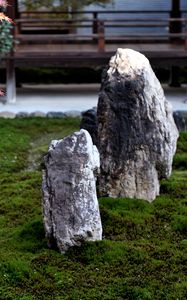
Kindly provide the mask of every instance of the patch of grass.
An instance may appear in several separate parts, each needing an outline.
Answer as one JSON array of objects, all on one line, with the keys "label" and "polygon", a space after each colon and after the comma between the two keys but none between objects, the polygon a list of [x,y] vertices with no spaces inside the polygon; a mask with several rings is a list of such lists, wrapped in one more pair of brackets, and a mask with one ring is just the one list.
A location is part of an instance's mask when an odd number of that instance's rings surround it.
[{"label": "patch of grass", "polygon": [[162,181],[161,190],[161,195],[151,204],[143,200],[99,198],[104,237],[103,241],[92,243],[85,243],[80,247],[75,247],[63,255],[54,250],[48,249],[43,226],[41,203],[41,178],[42,158],[47,150],[50,140],[62,138],[79,128],[79,119],[53,119],[31,118],[10,120],[0,119],[0,185],[1,189],[0,198],[0,300],[52,300],[78,300],[82,299],[109,300],[121,300],[125,299],[136,300],[161,300],[177,299],[182,300],[187,298],[187,242],[186,238],[187,222],[187,171],[184,166],[187,149],[187,133],[181,133],[174,162],[174,170],[170,179]]},{"label": "patch of grass", "polygon": [[179,136],[178,143],[177,152],[174,158],[173,163],[173,168],[176,169],[187,170],[187,131],[185,131],[180,133],[180,138]]}]

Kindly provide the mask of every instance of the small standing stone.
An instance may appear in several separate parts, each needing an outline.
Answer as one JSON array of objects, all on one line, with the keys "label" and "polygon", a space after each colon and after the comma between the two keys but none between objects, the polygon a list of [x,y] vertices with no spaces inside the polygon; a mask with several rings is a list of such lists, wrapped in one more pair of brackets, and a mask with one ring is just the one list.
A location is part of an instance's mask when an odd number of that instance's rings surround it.
[{"label": "small standing stone", "polygon": [[130,49],[118,49],[116,55],[111,58],[108,69],[103,74],[102,83],[97,110],[98,114],[98,144],[101,162],[101,175],[99,181],[99,187],[100,195],[115,197],[124,197],[144,199],[150,201],[154,200],[159,193],[159,180],[168,177],[171,173],[173,156],[176,150],[176,144],[178,136],[178,131],[174,122],[170,105],[166,99],[162,88],[151,67],[147,58],[143,55]]},{"label": "small standing stone", "polygon": [[45,230],[49,246],[52,247],[57,246],[61,252],[68,250],[68,248],[75,245],[79,245],[84,241],[93,241],[102,239],[102,228],[98,203],[96,192],[96,180],[94,172],[98,172],[100,163],[98,150],[93,144],[90,136],[87,131],[82,129],[80,132],[77,132],[59,141],[52,141],[48,153],[44,159],[46,168],[43,177],[43,210]]}]

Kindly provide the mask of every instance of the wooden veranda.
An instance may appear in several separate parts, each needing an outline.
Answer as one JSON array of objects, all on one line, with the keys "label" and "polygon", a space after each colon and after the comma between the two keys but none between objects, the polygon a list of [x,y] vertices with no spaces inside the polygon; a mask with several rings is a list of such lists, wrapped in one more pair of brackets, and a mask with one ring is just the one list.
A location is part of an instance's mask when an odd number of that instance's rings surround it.
[{"label": "wooden veranda", "polygon": [[64,11],[25,11],[19,12],[16,1],[11,0],[8,9],[8,15],[16,21],[13,32],[16,42],[14,51],[4,58],[4,63],[6,63],[7,75],[7,102],[16,102],[15,71],[15,67],[59,67],[63,68],[88,67],[101,67],[106,65],[111,57],[115,52],[117,48],[130,48],[139,51],[147,56],[152,64],[158,66],[169,66],[173,67],[187,65],[187,20],[185,17],[186,11],[180,11],[180,0],[172,0],[172,11],[140,11],[83,11],[70,12]]}]

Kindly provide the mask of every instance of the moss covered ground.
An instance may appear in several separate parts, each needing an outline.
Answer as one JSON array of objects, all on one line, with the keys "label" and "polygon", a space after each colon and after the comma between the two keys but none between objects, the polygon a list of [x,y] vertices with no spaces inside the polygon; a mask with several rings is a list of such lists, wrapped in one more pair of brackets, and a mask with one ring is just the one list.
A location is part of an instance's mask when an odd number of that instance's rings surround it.
[{"label": "moss covered ground", "polygon": [[100,205],[104,236],[103,241],[92,243],[86,243],[79,247],[72,248],[67,254],[61,254],[54,250],[48,250],[43,227],[41,208],[41,181],[42,157],[48,148],[49,140],[57,138],[61,138],[79,128],[79,120],[73,119],[54,119],[30,118],[9,120],[0,119],[0,300],[33,300],[37,299],[48,300],[79,300],[87,299],[118,300],[127,299],[140,300],[169,299],[182,300],[187,299],[187,132],[181,133],[176,154],[174,160],[172,177],[163,181],[161,187],[161,195],[151,204],[142,200],[101,198]]}]

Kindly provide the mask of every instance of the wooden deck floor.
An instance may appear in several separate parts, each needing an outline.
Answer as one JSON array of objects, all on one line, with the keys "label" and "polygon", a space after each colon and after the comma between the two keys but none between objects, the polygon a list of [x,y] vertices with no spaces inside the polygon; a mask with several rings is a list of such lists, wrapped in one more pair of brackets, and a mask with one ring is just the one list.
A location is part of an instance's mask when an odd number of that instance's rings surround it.
[{"label": "wooden deck floor", "polygon": [[15,62],[15,66],[32,66],[45,67],[49,66],[60,67],[94,67],[103,66],[107,64],[111,56],[115,53],[117,48],[128,48],[133,49],[142,53],[147,56],[151,63],[159,66],[182,65],[187,65],[187,51],[183,45],[172,44],[167,43],[155,44],[147,44],[135,43],[137,44],[130,43],[110,44],[106,44],[104,52],[99,52],[98,49],[97,44],[85,44],[57,44],[35,45],[27,45],[21,44],[17,46],[14,55]]}]

